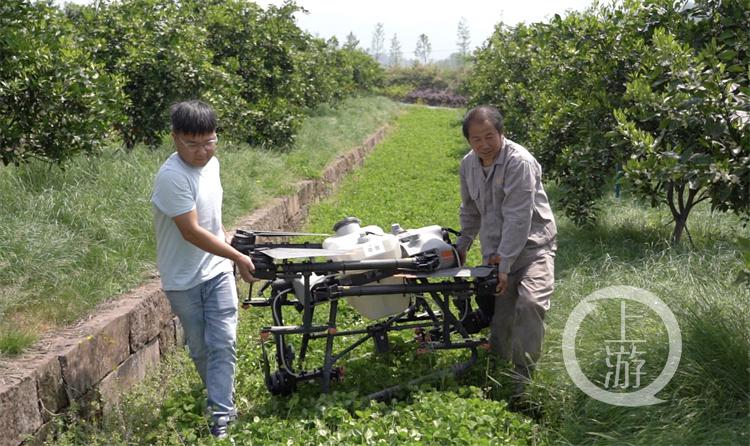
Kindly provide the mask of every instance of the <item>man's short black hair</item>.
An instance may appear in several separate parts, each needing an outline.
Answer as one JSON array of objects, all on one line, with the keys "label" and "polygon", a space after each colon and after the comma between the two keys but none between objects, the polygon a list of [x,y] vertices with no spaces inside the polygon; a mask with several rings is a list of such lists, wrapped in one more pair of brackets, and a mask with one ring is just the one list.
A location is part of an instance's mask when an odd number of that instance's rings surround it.
[{"label": "man's short black hair", "polygon": [[482,105],[473,108],[466,113],[463,120],[462,129],[464,137],[468,140],[469,134],[469,125],[473,122],[481,122],[488,121],[494,126],[498,133],[502,135],[504,131],[504,119],[502,115],[495,107],[487,105]]},{"label": "man's short black hair", "polygon": [[172,131],[192,135],[200,135],[212,133],[216,131],[218,124],[218,119],[216,114],[212,107],[206,103],[199,100],[191,100],[173,104],[170,109],[171,115],[171,123]]}]

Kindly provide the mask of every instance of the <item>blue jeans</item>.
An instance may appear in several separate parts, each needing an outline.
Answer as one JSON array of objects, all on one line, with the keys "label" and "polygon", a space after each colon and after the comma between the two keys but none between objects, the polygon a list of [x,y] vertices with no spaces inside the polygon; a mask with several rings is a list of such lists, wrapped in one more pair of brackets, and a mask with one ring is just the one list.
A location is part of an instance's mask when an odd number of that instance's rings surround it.
[{"label": "blue jeans", "polygon": [[233,397],[235,368],[237,360],[236,349],[236,336],[238,312],[238,302],[234,275],[230,273],[222,273],[190,289],[178,291],[170,290],[165,292],[173,311],[178,317],[183,327],[191,357],[207,390],[208,396],[208,408],[214,417],[234,413]]}]

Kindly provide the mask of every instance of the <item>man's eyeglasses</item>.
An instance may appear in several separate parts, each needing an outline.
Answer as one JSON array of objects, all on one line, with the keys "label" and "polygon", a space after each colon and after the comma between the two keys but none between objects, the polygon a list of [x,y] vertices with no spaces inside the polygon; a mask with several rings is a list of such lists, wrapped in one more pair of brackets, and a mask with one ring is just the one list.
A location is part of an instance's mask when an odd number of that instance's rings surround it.
[{"label": "man's eyeglasses", "polygon": [[218,136],[203,142],[198,142],[186,141],[178,137],[180,141],[187,150],[191,152],[197,152],[200,148],[204,148],[207,150],[214,150],[218,142]]}]

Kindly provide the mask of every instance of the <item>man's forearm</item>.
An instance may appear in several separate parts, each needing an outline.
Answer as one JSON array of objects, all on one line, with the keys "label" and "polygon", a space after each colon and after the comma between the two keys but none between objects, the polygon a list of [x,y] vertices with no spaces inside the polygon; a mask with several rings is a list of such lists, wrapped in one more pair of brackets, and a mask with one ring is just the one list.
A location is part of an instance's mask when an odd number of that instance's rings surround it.
[{"label": "man's forearm", "polygon": [[460,231],[462,235],[457,238],[456,243],[458,249],[465,251],[469,249],[473,241],[476,237],[478,235],[481,224],[481,217],[475,206],[464,204],[461,207],[459,218],[461,227]]},{"label": "man's forearm", "polygon": [[223,239],[221,239],[204,228],[197,226],[197,227],[183,233],[183,238],[195,246],[206,252],[235,261],[243,254],[236,250]]}]

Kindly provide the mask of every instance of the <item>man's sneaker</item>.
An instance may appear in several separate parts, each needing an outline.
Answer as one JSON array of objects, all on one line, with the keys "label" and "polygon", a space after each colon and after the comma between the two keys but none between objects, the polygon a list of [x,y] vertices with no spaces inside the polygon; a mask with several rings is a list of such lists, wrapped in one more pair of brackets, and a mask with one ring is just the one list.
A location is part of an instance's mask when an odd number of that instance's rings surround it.
[{"label": "man's sneaker", "polygon": [[224,416],[215,417],[210,430],[212,436],[217,439],[222,439],[228,437],[227,428],[229,421],[229,416]]}]

